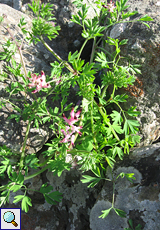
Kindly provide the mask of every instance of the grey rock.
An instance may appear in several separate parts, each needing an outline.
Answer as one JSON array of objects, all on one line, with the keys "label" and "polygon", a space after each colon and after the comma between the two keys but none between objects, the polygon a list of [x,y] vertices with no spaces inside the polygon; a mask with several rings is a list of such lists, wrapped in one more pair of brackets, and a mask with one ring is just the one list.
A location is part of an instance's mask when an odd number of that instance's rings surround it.
[{"label": "grey rock", "polygon": [[102,211],[110,208],[112,205],[109,201],[99,200],[94,206],[91,211],[90,216],[90,228],[93,230],[119,230],[123,229],[124,230],[124,227],[127,227],[127,219],[119,217],[114,211],[115,210],[111,210],[109,214],[108,219],[107,217],[103,219],[98,217],[101,215],[102,215]]},{"label": "grey rock", "polygon": [[13,0],[13,8],[20,11],[22,6],[22,1],[20,0]]},{"label": "grey rock", "polygon": [[126,23],[119,23],[121,24],[117,24],[111,29],[110,33],[110,37],[113,38],[118,38],[121,34],[122,33],[123,33],[126,27]]}]

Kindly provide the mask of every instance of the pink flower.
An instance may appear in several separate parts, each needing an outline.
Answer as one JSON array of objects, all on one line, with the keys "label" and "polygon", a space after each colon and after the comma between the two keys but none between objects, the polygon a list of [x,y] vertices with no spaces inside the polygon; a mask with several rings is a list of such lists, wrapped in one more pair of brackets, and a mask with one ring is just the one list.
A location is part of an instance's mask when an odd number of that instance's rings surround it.
[{"label": "pink flower", "polygon": [[31,83],[28,84],[29,89],[30,88],[32,88],[36,87],[36,89],[31,92],[34,93],[35,93],[39,91],[43,88],[49,88],[51,87],[49,83],[46,83],[46,77],[43,71],[41,71],[41,77],[40,75],[38,76],[35,74],[31,74],[31,78],[28,78]]},{"label": "pink flower", "polygon": [[108,9],[110,13],[111,11],[113,13],[115,8],[117,7],[113,5],[115,4],[111,2],[113,1],[111,0],[110,1],[110,3],[107,3],[107,6],[103,5],[102,4],[103,7]]},{"label": "pink flower", "polygon": [[74,144],[75,135],[76,131],[79,135],[83,135],[82,134],[80,131],[81,128],[82,130],[82,126],[78,126],[72,125],[79,120],[78,118],[81,112],[81,108],[77,113],[74,112],[74,108],[73,107],[70,113],[71,117],[72,118],[68,119],[66,118],[64,114],[63,115],[63,119],[71,126],[66,126],[66,130],[62,129],[61,130],[61,131],[64,135],[65,136],[63,140],[59,142],[62,143],[66,143],[70,141],[71,141],[72,147]]},{"label": "pink flower", "polygon": [[63,113],[63,118],[69,125],[73,125],[74,123],[78,121],[78,118],[81,112],[81,108],[75,115],[74,110],[74,108],[72,108],[71,113],[70,112],[71,118],[69,119],[67,119]]}]

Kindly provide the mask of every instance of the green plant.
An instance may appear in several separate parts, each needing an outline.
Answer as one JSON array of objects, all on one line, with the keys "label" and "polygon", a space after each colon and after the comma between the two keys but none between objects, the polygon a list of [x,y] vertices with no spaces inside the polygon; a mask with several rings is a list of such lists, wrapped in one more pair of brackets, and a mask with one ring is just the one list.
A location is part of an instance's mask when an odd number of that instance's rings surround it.
[{"label": "green plant", "polygon": [[[11,86],[6,88],[9,96],[1,101],[1,107],[9,103],[11,104],[15,113],[11,114],[9,119],[14,119],[18,122],[21,120],[27,121],[27,128],[19,161],[11,163],[8,156],[1,155],[3,159],[0,173],[6,172],[9,180],[8,184],[1,186],[0,189],[1,195],[0,206],[9,201],[10,192],[15,192],[19,190],[24,190],[24,195],[15,196],[14,203],[22,201],[22,210],[27,212],[32,205],[31,200],[26,194],[29,189],[23,182],[40,174],[46,170],[52,171],[54,175],[60,176],[64,170],[69,170],[78,157],[82,158],[77,163],[83,172],[90,170],[95,174],[95,177],[84,175],[82,181],[84,183],[90,183],[89,187],[94,187],[101,179],[113,181],[113,195],[112,206],[110,209],[102,211],[102,218],[106,217],[112,208],[120,216],[125,217],[125,212],[114,207],[115,180],[125,176],[130,182],[135,179],[133,173],[128,174],[120,173],[118,177],[111,180],[106,178],[106,171],[109,166],[112,175],[112,169],[118,158],[123,160],[124,154],[129,154],[129,148],[134,146],[140,142],[140,137],[137,135],[139,124],[135,117],[139,115],[135,107],[131,107],[126,111],[122,108],[121,104],[127,101],[128,95],[116,95],[115,92],[118,88],[126,87],[133,84],[137,73],[141,73],[137,65],[128,64],[124,66],[120,64],[121,56],[120,57],[121,46],[127,43],[126,39],[121,41],[108,37],[107,40],[103,40],[104,33],[112,26],[118,23],[124,22],[128,23],[138,21],[150,26],[145,22],[153,20],[146,15],[138,20],[125,20],[138,12],[126,12],[127,7],[127,0],[116,1],[116,6],[112,2],[104,4],[99,0],[95,2],[101,13],[92,19],[87,19],[88,7],[84,4],[82,0],[75,1],[76,6],[80,8],[77,15],[73,15],[72,21],[82,27],[82,35],[84,42],[79,52],[71,53],[68,54],[68,61],[63,61],[45,41],[44,37],[50,39],[54,39],[58,34],[59,26],[55,26],[54,18],[52,14],[52,5],[48,4],[39,4],[34,0],[30,6],[36,17],[33,19],[31,32],[28,32],[25,27],[26,23],[23,17],[18,25],[23,33],[25,41],[31,43],[41,42],[58,60],[51,64],[51,76],[46,76],[43,70],[40,74],[31,73],[26,70],[21,48],[23,44],[15,39],[8,26],[2,23],[5,16],[1,17],[1,22],[12,38],[3,47],[4,51],[0,55],[0,60],[6,60],[8,72],[16,77],[17,81],[11,83]],[[40,164],[36,154],[26,155],[26,145],[31,126],[39,128],[39,125],[44,124],[49,121],[53,123],[50,127],[55,135],[47,151],[41,153],[47,158],[44,162]],[[42,193],[49,204],[54,204],[62,200],[62,194],[57,191],[53,191],[52,186],[44,184],[38,192]],[[92,39],[93,46],[89,63],[81,59],[82,52],[87,42]],[[81,104],[74,105],[68,99],[70,88],[78,86],[77,94],[81,100]],[[52,96],[52,100],[55,101],[61,97],[61,107],[50,108],[47,102],[48,96]],[[23,97],[24,109],[20,108],[14,103],[19,92],[24,92],[24,99]],[[101,41],[115,47],[115,51],[110,53],[99,45]],[[21,59],[21,64],[17,64],[12,56],[18,49]],[[101,71],[101,85],[95,85],[95,74]],[[40,169],[35,174],[28,175],[28,168]],[[30,102],[26,99],[29,93],[32,93],[34,100]],[[72,161],[67,164],[66,159],[68,154],[72,154]],[[118,110],[113,109],[110,114],[107,109],[114,104]],[[112,86],[112,94],[107,93],[108,86]],[[8,77],[7,73],[2,71],[2,79]],[[70,113],[70,117],[66,118],[68,110]],[[24,71],[24,74],[21,73],[21,67]],[[21,172],[25,170],[25,175]],[[19,79],[24,82],[20,83]],[[63,70],[67,67],[67,71]]]},{"label": "green plant", "polygon": [[[129,221],[128,221],[131,228],[126,228],[123,230],[134,230],[133,223],[133,222],[130,218]],[[135,228],[135,230],[142,230],[142,227],[139,223]]]}]

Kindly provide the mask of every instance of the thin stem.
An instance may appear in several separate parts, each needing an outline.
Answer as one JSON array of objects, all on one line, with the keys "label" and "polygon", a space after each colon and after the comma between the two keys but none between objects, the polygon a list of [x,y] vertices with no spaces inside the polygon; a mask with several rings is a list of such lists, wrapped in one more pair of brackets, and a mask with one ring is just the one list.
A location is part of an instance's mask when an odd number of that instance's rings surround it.
[{"label": "thin stem", "polygon": [[84,42],[79,52],[77,60],[78,59],[79,59],[84,48],[89,39],[87,38]]},{"label": "thin stem", "polygon": [[9,103],[14,107],[17,108],[18,111],[22,110],[17,106],[11,102],[9,101],[11,100],[6,100],[4,97],[3,100]]},{"label": "thin stem", "polygon": [[112,204],[112,208],[114,208],[115,196],[115,183],[113,179],[113,191]]},{"label": "thin stem", "polygon": [[112,91],[111,98],[115,97],[114,96],[115,91],[116,87],[114,83],[113,93]]},{"label": "thin stem", "polygon": [[96,37],[94,37],[94,41],[93,42],[91,55],[90,60],[90,65],[93,61],[94,56],[95,52],[96,42]]},{"label": "thin stem", "polygon": [[23,66],[26,78],[27,80],[27,73],[24,61],[21,49],[21,45],[20,47],[18,43],[16,40],[8,27],[6,29],[12,38],[16,45],[18,49],[20,55],[22,66]]},{"label": "thin stem", "polygon": [[37,167],[43,167],[55,154],[56,153],[53,154],[46,159],[48,160],[46,160],[42,163],[37,165]]},{"label": "thin stem", "polygon": [[112,203],[112,208],[114,209],[115,195],[115,181],[113,175],[112,170],[109,166],[110,170],[113,184],[113,190]]},{"label": "thin stem", "polygon": [[101,96],[103,98],[104,98],[106,91],[108,87],[108,85],[106,85],[103,90]]},{"label": "thin stem", "polygon": [[127,120],[127,119],[123,110],[119,104],[114,100],[112,99],[113,102],[119,107],[122,112],[125,119]]},{"label": "thin stem", "polygon": [[50,167],[48,164],[47,166],[43,168],[37,172],[31,175],[24,177],[24,180],[27,180],[32,178],[40,174],[46,170]]},{"label": "thin stem", "polygon": [[70,72],[74,74],[75,71],[73,69],[68,63],[63,61],[59,55],[55,53],[51,47],[45,42],[42,36],[41,35],[40,39],[43,44],[56,58],[59,62],[64,62],[64,65]]},{"label": "thin stem", "polygon": [[21,157],[20,162],[19,171],[23,168],[23,164],[25,155],[25,150],[26,144],[30,129],[31,123],[31,121],[28,121],[27,129],[24,141],[22,149]]}]

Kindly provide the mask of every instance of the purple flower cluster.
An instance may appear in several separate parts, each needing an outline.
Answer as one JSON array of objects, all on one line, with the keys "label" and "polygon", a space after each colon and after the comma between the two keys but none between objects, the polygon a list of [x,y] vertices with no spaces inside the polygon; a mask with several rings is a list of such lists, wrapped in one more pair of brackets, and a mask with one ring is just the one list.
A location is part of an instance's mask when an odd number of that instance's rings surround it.
[{"label": "purple flower cluster", "polygon": [[66,129],[61,129],[61,131],[64,135],[65,136],[63,140],[59,142],[62,143],[66,143],[71,141],[72,147],[74,144],[75,135],[76,131],[79,135],[83,134],[80,132],[80,129],[82,129],[82,126],[76,126],[73,124],[79,120],[78,117],[80,116],[81,110],[81,109],[76,113],[75,114],[74,109],[73,107],[70,113],[71,117],[70,119],[67,119],[65,115],[63,113],[63,118],[67,123],[70,126],[66,126]]},{"label": "purple flower cluster", "polygon": [[49,83],[46,83],[46,77],[43,71],[41,71],[41,75],[37,76],[36,74],[31,74],[31,78],[28,78],[31,83],[28,84],[29,89],[30,88],[32,88],[36,87],[36,89],[31,92],[34,93],[38,92],[43,88],[49,88],[51,87]]}]

